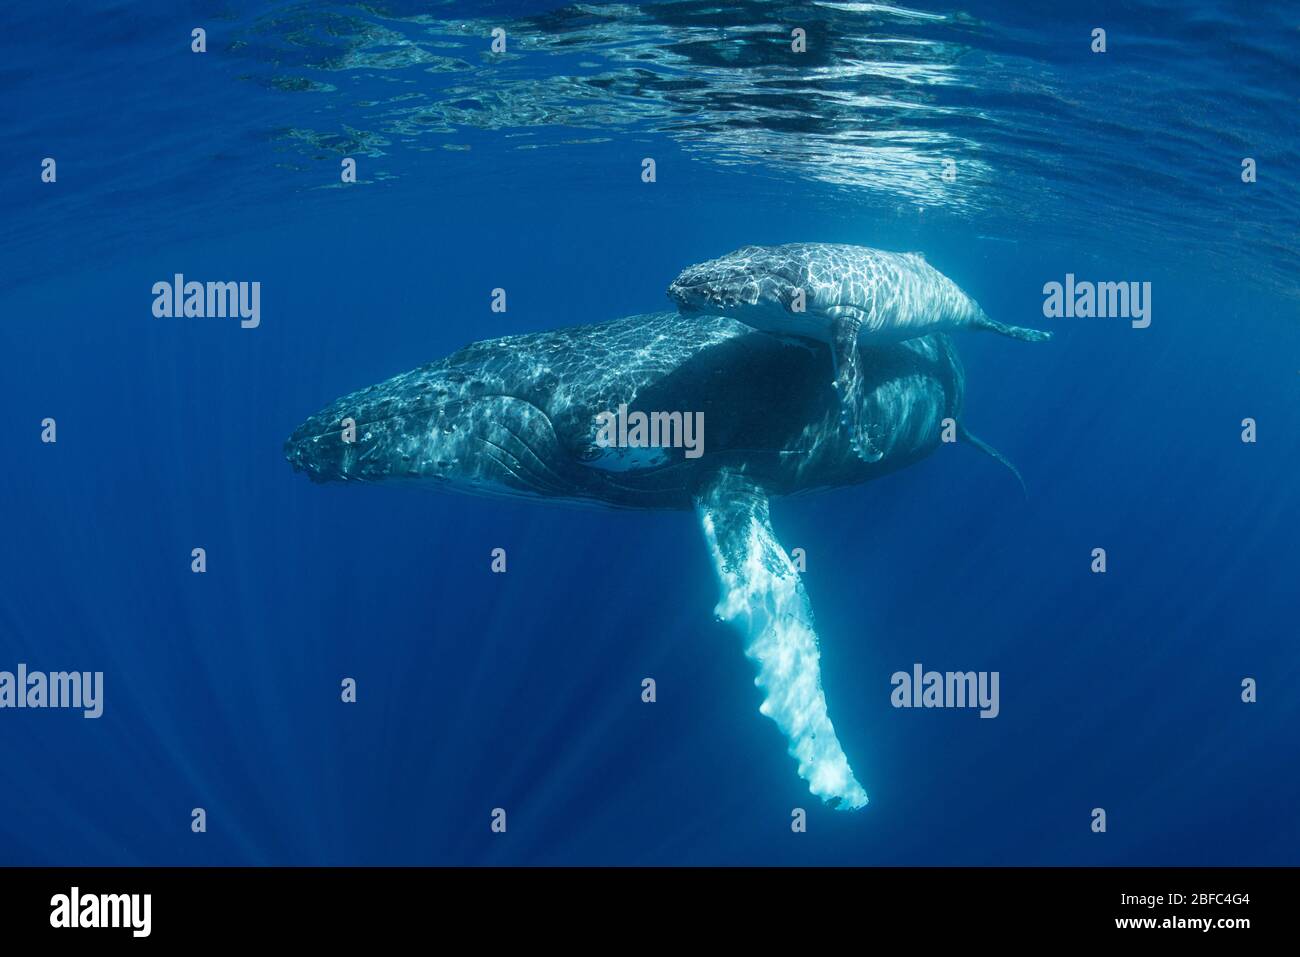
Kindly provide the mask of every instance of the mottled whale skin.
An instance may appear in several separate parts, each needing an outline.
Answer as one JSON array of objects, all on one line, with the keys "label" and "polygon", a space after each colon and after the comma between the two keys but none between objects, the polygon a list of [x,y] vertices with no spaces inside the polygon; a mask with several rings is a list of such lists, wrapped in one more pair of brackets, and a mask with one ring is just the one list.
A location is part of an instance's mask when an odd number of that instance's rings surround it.
[{"label": "mottled whale skin", "polygon": [[[939,445],[943,418],[959,416],[965,380],[955,352],[945,335],[931,335],[863,351],[862,417],[883,435],[880,459],[868,463],[855,453],[839,413],[840,399],[824,374],[828,349],[816,343],[782,341],[727,318],[663,313],[471,344],[453,355],[341,398],[303,423],[284,444],[287,459],[317,482],[405,482],[438,488],[613,508],[695,509],[722,590],[715,614],[739,631],[763,696],[759,711],[777,723],[810,791],[832,807],[855,810],[867,803],[830,720],[821,682],[819,644],[810,602],[799,573],[772,530],[768,498],[869,481],[919,460]],[[677,448],[644,455],[596,446],[596,415],[625,403],[634,411],[704,412],[705,453],[693,459]],[[343,420],[355,421],[355,442],[343,442]]]},{"label": "mottled whale skin", "polygon": [[1030,342],[1050,339],[1050,333],[1010,326],[991,320],[971,297],[916,253],[897,253],[853,245],[818,243],[797,243],[775,246],[746,246],[719,258],[688,267],[669,286],[668,295],[683,313],[705,313],[735,318],[757,330],[784,336],[795,336],[829,344],[836,385],[843,398],[841,412],[858,454],[871,462],[883,455],[878,431],[858,414],[865,408],[858,391],[865,386],[859,364],[859,346],[874,347],[939,332],[972,329],[987,330]]},{"label": "mottled whale skin", "polygon": [[[285,444],[288,461],[317,481],[409,482],[478,494],[529,497],[616,508],[692,509],[700,486],[722,469],[739,469],[774,496],[866,482],[917,461],[939,445],[941,419],[960,416],[965,374],[949,339],[931,335],[863,353],[870,388],[864,390],[864,415],[884,434],[882,459],[868,464],[855,455],[838,411],[839,400],[824,371],[829,355],[822,345],[781,341],[728,318],[664,313],[474,343],[447,357],[338,399],[303,423]],[[704,455],[691,460],[681,449],[652,450],[643,468],[622,449],[596,447],[596,415],[623,403],[632,411],[701,411],[705,422]],[[348,417],[356,422],[356,442],[343,443],[341,422]]]},{"label": "mottled whale skin", "polygon": [[[846,314],[859,314],[858,342],[867,346],[886,344],[932,333],[972,329],[992,331],[1033,342],[1050,339],[1050,333],[1004,325],[989,318],[975,300],[917,253],[896,253],[857,245],[821,243],[795,243],[773,246],[746,246],[716,259],[688,267],[669,286],[668,295],[683,312],[701,312],[735,318],[758,330],[831,342],[833,319]],[[804,311],[795,311],[797,292],[802,290]]]}]

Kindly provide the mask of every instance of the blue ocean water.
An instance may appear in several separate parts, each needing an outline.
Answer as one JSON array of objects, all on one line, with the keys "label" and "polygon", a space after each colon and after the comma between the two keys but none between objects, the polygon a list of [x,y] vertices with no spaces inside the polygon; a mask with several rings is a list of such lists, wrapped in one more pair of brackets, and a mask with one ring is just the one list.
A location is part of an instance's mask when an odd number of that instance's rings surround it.
[{"label": "blue ocean water", "polygon": [[[0,483],[6,534],[0,556],[0,669],[104,671],[104,716],[52,710],[0,710],[0,864],[1292,864],[1300,862],[1297,614],[1300,322],[1296,21],[1294,4],[1101,4],[1074,11],[1014,3],[687,3],[646,4],[376,3],[12,4],[3,11],[0,326],[7,443]],[[805,550],[831,717],[871,805],[853,813],[820,807],[766,718],[738,636],[713,619],[718,584],[692,513],[582,510],[385,486],[311,485],[283,460],[284,437],[330,400],[480,340],[668,308],[663,289],[681,268],[746,243],[841,242],[920,252],[1002,321],[1054,330],[1046,346],[961,334],[968,425],[1019,465],[1029,498],[998,465],[959,443],[881,481],[772,503],[780,541]],[[890,674],[924,667],[1001,673],[1001,714],[892,708]],[[261,282],[261,323],[153,317],[151,286],[174,276]],[[1152,321],[1043,318],[1043,285],[1066,278],[1152,283]],[[490,573],[492,548],[508,549],[509,573]],[[339,702],[342,677],[358,680],[357,703]],[[494,807],[508,809],[508,833],[490,832]],[[808,833],[791,833],[794,807],[808,809]],[[207,549],[207,573],[191,574],[192,548]],[[641,703],[644,676],[657,679],[658,702]],[[1108,552],[1104,576],[1088,570],[1096,547]],[[190,831],[194,807],[207,810],[207,833]],[[357,160],[358,183],[339,180],[346,157]],[[1258,681],[1258,702],[1241,701],[1244,677]],[[807,53],[790,51],[793,28],[806,30]],[[508,290],[508,312],[489,308],[496,287]],[[57,443],[40,441],[45,418],[57,420]],[[206,53],[191,52],[193,28],[206,29]]]}]

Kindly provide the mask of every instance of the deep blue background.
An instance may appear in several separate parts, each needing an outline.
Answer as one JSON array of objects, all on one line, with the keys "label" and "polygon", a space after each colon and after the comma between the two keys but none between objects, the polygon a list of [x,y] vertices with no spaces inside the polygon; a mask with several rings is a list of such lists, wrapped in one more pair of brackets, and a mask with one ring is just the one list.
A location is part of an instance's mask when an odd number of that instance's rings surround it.
[{"label": "deep blue background", "polygon": [[[5,450],[0,476],[0,668],[104,670],[106,711],[98,722],[60,711],[0,711],[0,864],[502,863],[1291,864],[1300,860],[1296,545],[1300,340],[1293,259],[1249,237],[1294,224],[1274,176],[1295,159],[1294,123],[1253,195],[1237,179],[1238,143],[1206,134],[1223,180],[1195,193],[1159,180],[1166,158],[1137,153],[1131,191],[1095,189],[1068,168],[1096,142],[1061,143],[1062,168],[997,177],[983,206],[944,210],[766,169],[714,163],[708,150],[651,129],[603,130],[606,141],[513,153],[501,130],[458,130],[466,150],[362,156],[363,184],[335,190],[338,154],[286,163],[274,144],[301,100],[239,78],[252,68],[223,46],[256,17],[213,20],[206,60],[188,53],[188,30],[207,10],[23,10],[4,38],[10,103],[2,173],[7,230],[0,312]],[[608,513],[384,488],[313,486],[282,460],[284,436],[329,400],[481,339],[665,308],[664,287],[682,266],[740,245],[808,239],[920,250],[1003,321],[1043,326],[1041,284],[1065,276],[1154,282],[1154,323],[1140,332],[1117,320],[1060,320],[1048,346],[964,335],[969,427],[1017,461],[1031,490],[1026,503],[1005,470],[961,445],[878,483],[773,504],[781,541],[805,548],[832,719],[872,804],[854,815],[817,808],[760,703],[737,636],[712,620],[717,586],[692,514]],[[916,662],[941,670],[1000,670],[1002,715],[891,709],[889,675]],[[150,286],[172,276],[262,281],[262,326],[152,317]],[[1078,22],[1039,23],[1006,7],[1002,42],[1058,44],[1054,81],[1087,97],[1096,63],[1076,55]],[[1240,237],[1235,260],[1163,226],[1196,201],[1218,211],[1207,232]],[[999,209],[1026,194],[1047,205],[1033,222],[1007,224]],[[1015,121],[1063,140],[1071,129],[1027,108]],[[1268,81],[1226,70],[1198,75],[1200,87]],[[1203,128],[1222,131],[1239,115],[1226,93]],[[1108,209],[1124,206],[1146,224],[1107,229]],[[59,158],[59,183],[37,182],[44,155]],[[341,677],[359,680],[359,703],[339,703]],[[1242,676],[1259,679],[1259,703],[1240,703]],[[510,572],[490,574],[489,550],[507,548]],[[488,832],[494,806],[509,810],[508,835]],[[810,809],[808,834],[789,832],[794,806]],[[1089,574],[1090,550],[1107,548],[1109,573]],[[43,417],[58,419],[58,445],[38,441]],[[192,547],[208,549],[208,574],[190,574]],[[208,809],[208,833],[190,833],[190,808]],[[659,703],[640,703],[642,677],[657,678]],[[643,155],[659,161],[658,183],[638,179]],[[1259,443],[1239,441],[1243,417],[1258,419]],[[495,286],[508,289],[509,313],[488,310]],[[1094,806],[1108,810],[1108,833],[1089,832]],[[1150,10],[1138,10],[1130,30],[1155,30]]]}]

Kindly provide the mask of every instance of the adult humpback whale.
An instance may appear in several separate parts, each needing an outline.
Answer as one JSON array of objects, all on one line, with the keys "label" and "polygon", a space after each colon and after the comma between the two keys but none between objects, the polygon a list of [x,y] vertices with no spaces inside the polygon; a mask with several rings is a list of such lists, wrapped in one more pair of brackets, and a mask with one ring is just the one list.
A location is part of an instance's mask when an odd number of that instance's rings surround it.
[{"label": "adult humpback whale", "polygon": [[[405,481],[434,487],[619,508],[696,510],[722,586],[717,614],[741,630],[765,697],[759,710],[777,722],[813,794],[840,807],[857,808],[868,802],[834,733],[821,687],[817,639],[810,602],[790,559],[772,533],[768,497],[867,481],[913,463],[939,445],[942,419],[960,415],[965,376],[948,338],[931,335],[863,352],[862,416],[882,434],[880,459],[868,463],[855,454],[840,418],[837,395],[825,375],[826,348],[762,335],[731,319],[663,313],[471,344],[450,356],[343,397],[304,422],[284,444],[287,460],[315,481]],[[625,403],[634,411],[702,410],[709,433],[707,454],[692,459],[676,448],[640,462],[596,443],[596,415]],[[345,419],[354,422],[355,440],[345,442]]]},{"label": "adult humpback whale", "polygon": [[669,286],[668,295],[683,312],[699,312],[736,318],[761,331],[812,339],[829,345],[844,418],[859,454],[872,461],[882,455],[868,424],[857,415],[864,407],[856,395],[862,384],[858,345],[881,345],[931,333],[963,329],[987,330],[1024,341],[1042,341],[1052,338],[1048,332],[1006,325],[991,319],[971,297],[917,253],[896,253],[854,245],[822,243],[798,243],[767,247],[749,245],[716,259],[688,267]]}]

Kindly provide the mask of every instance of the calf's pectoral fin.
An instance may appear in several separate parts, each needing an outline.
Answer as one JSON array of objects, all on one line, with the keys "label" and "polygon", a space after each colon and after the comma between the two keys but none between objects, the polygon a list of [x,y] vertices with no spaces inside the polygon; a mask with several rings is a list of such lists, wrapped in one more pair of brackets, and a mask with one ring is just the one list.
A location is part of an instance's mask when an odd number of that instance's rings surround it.
[{"label": "calf's pectoral fin", "polygon": [[975,323],[975,328],[996,333],[1011,338],[1031,342],[1038,342],[1050,340],[1053,336],[1051,332],[1009,325],[997,321],[982,315]]},{"label": "calf's pectoral fin", "polygon": [[830,312],[832,322],[830,344],[834,366],[834,386],[838,390],[842,421],[849,432],[853,449],[862,460],[869,463],[879,461],[884,455],[873,444],[864,422],[864,402],[860,354],[858,348],[858,335],[864,318],[861,311],[852,307],[835,307]]}]

